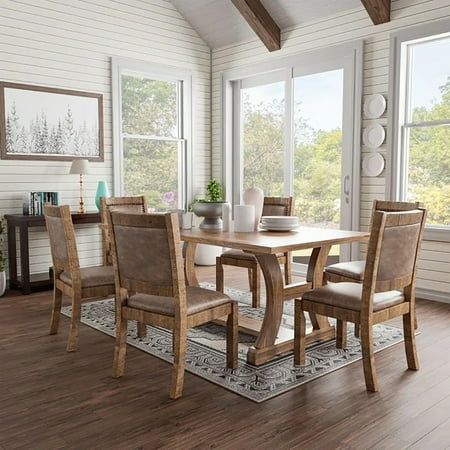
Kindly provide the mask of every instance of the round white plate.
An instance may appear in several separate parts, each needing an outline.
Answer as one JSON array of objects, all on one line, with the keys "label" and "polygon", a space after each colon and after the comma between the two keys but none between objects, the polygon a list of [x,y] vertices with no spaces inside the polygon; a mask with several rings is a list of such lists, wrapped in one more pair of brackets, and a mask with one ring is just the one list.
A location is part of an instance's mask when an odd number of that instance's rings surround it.
[{"label": "round white plate", "polygon": [[281,228],[277,228],[269,226],[262,226],[260,227],[262,231],[282,231],[287,232],[292,231],[298,228],[298,226],[291,227],[287,228],[285,227]]},{"label": "round white plate", "polygon": [[375,149],[381,146],[385,139],[385,130],[380,124],[376,123],[368,126],[364,129],[363,134],[363,142],[367,147],[371,149]]},{"label": "round white plate", "polygon": [[386,109],[386,100],[384,96],[380,94],[374,94],[369,96],[364,100],[363,110],[366,118],[373,119],[378,118],[382,116]]},{"label": "round white plate", "polygon": [[385,162],[383,157],[380,153],[376,152],[368,154],[364,157],[362,163],[362,167],[363,171],[366,176],[374,177],[378,176],[384,171]]}]

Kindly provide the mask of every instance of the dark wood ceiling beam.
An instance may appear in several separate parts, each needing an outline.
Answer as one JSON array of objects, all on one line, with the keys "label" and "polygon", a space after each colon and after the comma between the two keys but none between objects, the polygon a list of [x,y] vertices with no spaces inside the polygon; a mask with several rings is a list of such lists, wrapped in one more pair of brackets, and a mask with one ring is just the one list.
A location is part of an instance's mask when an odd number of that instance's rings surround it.
[{"label": "dark wood ceiling beam", "polygon": [[375,25],[386,23],[390,21],[391,5],[391,0],[361,0],[362,3],[369,15]]},{"label": "dark wood ceiling beam", "polygon": [[234,5],[250,26],[270,52],[281,49],[280,29],[262,4],[260,0],[231,0]]}]

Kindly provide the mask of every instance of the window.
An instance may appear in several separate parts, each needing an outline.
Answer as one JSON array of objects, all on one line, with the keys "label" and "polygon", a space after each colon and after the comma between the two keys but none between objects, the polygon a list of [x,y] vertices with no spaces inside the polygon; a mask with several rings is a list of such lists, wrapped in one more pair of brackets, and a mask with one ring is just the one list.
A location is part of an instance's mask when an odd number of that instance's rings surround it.
[{"label": "window", "polygon": [[394,138],[393,183],[394,189],[391,195],[394,199],[422,202],[428,210],[427,225],[432,228],[450,231],[450,33],[442,35],[416,39],[401,39],[397,42],[399,59],[397,63],[398,80],[395,85],[398,108],[396,134]]},{"label": "window", "polygon": [[148,72],[142,69],[138,70],[131,64],[116,64],[116,89],[118,93],[115,107],[117,108],[115,126],[118,130],[115,143],[117,162],[115,192],[119,195],[145,195],[151,211],[164,211],[184,208],[187,196],[187,172],[188,154],[187,123],[190,119],[187,104],[189,99],[186,92],[189,88],[189,81],[168,69],[167,75],[164,70]]}]

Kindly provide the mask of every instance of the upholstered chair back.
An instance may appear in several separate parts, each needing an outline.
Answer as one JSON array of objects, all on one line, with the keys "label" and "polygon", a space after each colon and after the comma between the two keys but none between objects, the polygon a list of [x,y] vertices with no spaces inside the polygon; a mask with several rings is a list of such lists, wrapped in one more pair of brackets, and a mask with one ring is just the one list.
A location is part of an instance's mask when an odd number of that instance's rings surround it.
[{"label": "upholstered chair back", "polygon": [[293,197],[264,197],[263,209],[262,216],[288,216],[292,215],[293,209]]},{"label": "upholstered chair back", "polygon": [[420,208],[412,210],[392,212],[374,211],[372,227],[368,250],[364,280],[364,286],[367,290],[372,283],[375,292],[381,292],[396,289],[400,289],[410,285],[414,280],[418,253],[425,223],[426,211]]},{"label": "upholstered chair back", "polygon": [[185,290],[183,263],[181,251],[177,213],[159,214],[129,214],[112,212],[108,214],[109,230],[111,237],[113,259],[117,280],[121,288],[134,292],[169,297],[178,297],[180,290]]},{"label": "upholstered chair back", "polygon": [[44,210],[46,225],[49,237],[51,251],[54,269],[57,272],[67,271],[68,272],[79,267],[79,263],[76,245],[75,234],[71,217],[70,209],[68,205],[58,206],[45,205]]}]

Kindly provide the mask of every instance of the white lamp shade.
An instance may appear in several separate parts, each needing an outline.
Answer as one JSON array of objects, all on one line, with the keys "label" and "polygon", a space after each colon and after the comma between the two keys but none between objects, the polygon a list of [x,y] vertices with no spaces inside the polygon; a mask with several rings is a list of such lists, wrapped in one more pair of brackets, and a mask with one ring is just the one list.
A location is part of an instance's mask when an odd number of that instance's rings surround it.
[{"label": "white lamp shade", "polygon": [[72,162],[69,174],[77,174],[84,175],[89,173],[89,161],[86,159],[76,159],[72,161]]}]

